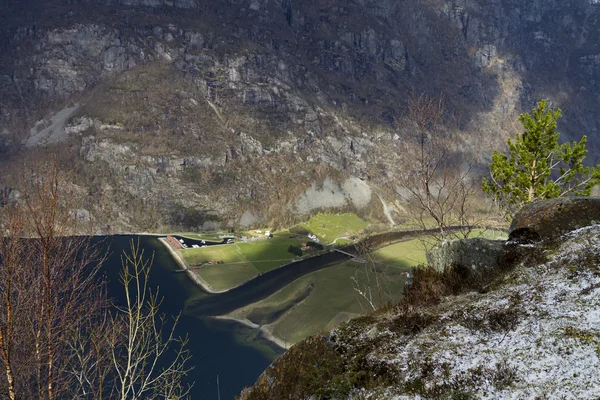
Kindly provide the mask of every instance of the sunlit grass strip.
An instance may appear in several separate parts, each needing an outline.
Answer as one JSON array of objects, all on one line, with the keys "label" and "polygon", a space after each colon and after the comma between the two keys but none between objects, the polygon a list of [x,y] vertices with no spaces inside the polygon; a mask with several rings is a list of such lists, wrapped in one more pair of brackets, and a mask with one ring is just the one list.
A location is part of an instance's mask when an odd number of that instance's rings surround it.
[{"label": "sunlit grass strip", "polygon": [[370,224],[353,213],[335,214],[320,213],[317,215],[312,217],[306,222],[300,225],[316,235],[319,239],[328,243],[340,237],[355,235],[367,227]]}]

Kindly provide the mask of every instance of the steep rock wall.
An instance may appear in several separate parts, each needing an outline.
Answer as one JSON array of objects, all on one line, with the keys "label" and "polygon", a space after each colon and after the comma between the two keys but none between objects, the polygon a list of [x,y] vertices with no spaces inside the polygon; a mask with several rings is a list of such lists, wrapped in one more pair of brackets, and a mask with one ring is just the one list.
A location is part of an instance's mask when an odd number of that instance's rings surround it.
[{"label": "steep rock wall", "polygon": [[[241,216],[246,209],[270,219],[278,215],[310,186],[334,175],[339,183],[356,176],[377,191],[383,171],[390,180],[404,159],[396,146],[412,131],[403,118],[410,91],[444,97],[460,128],[459,149],[478,152],[482,163],[493,148],[502,148],[505,138],[514,134],[516,117],[543,96],[564,109],[560,129],[571,140],[588,133],[592,159],[597,159],[600,140],[600,5],[585,0],[517,2],[509,0],[485,2],[476,0],[418,1],[234,0],[224,1],[165,0],[7,1],[0,15],[0,123],[3,127],[0,151],[17,151],[29,138],[36,123],[42,129],[55,113],[77,102],[82,110],[67,122],[71,146],[89,170],[106,170],[107,175],[119,175],[126,166],[134,173],[150,170],[162,178],[152,182],[148,201],[160,209],[175,205],[204,212],[216,206],[216,214]],[[140,202],[140,191],[118,178],[106,178],[104,184],[115,188],[115,202],[120,191]],[[133,149],[125,165],[123,159],[89,156],[89,148],[98,153],[124,144]],[[265,195],[271,181],[285,186]],[[81,130],[82,120],[97,121]],[[89,185],[89,177],[82,176],[80,184]],[[169,193],[187,193],[184,200]]]}]

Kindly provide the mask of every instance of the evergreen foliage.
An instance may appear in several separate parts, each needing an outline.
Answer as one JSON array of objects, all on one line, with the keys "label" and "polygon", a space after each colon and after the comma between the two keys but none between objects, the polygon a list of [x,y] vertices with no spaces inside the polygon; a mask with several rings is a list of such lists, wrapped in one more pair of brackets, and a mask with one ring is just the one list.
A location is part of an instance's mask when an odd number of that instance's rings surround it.
[{"label": "evergreen foliage", "polygon": [[318,250],[323,250],[324,248],[322,244],[312,241],[308,241],[307,244],[308,247],[311,247]]},{"label": "evergreen foliage", "polygon": [[593,186],[600,182],[600,165],[594,167],[584,166],[583,161],[587,154],[586,146],[587,138],[585,134],[579,142],[558,144],[560,135],[556,130],[557,121],[561,114],[561,110],[549,108],[547,101],[541,100],[532,112],[521,114],[519,119],[525,131],[521,134],[517,134],[515,140],[508,139],[509,156],[494,151],[490,168],[490,180],[484,178],[482,182],[483,191],[490,197],[497,201],[509,220],[523,205],[540,200],[570,195],[589,196]]},{"label": "evergreen foliage", "polygon": [[297,256],[302,256],[302,249],[298,246],[290,245],[287,250],[288,252]]}]

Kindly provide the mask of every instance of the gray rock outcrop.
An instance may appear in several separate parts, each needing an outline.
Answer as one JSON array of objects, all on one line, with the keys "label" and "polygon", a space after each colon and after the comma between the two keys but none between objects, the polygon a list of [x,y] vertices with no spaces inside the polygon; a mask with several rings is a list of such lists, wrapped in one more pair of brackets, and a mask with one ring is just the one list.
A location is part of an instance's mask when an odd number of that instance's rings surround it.
[{"label": "gray rock outcrop", "polygon": [[[564,125],[559,127],[566,139],[578,139],[583,131],[588,135],[591,154],[600,144],[600,56],[597,46],[600,36],[600,5],[586,0],[515,1],[446,0],[436,3],[413,0],[350,1],[180,0],[5,0],[0,26],[0,128],[0,144],[1,162],[20,161],[9,156],[23,145],[53,144],[61,140],[86,163],[84,180],[97,191],[110,186],[115,215],[127,213],[137,204],[156,206],[160,213],[181,206],[198,210],[218,207],[225,220],[239,221],[245,209],[254,210],[270,221],[293,208],[310,212],[321,207],[346,207],[367,210],[374,194],[390,205],[394,200],[385,191],[407,167],[403,145],[411,134],[411,124],[402,118],[411,89],[432,95],[444,94],[449,110],[461,115],[460,133],[452,151],[476,152],[484,163],[488,153],[504,145],[520,112],[529,110],[536,100],[547,97],[554,107],[563,107]],[[337,183],[357,182],[351,186],[315,194],[317,199],[331,193],[332,202],[299,198],[329,177]],[[42,131],[54,122],[53,117],[76,104],[82,107],[61,128]],[[131,149],[126,155],[116,154],[121,146]]]},{"label": "gray rock outcrop", "polygon": [[502,240],[492,240],[481,238],[466,239],[448,240],[442,241],[428,252],[426,256],[428,265],[439,271],[443,271],[446,267],[459,267],[467,270],[472,274],[484,274],[498,268],[506,258],[509,250],[505,245],[506,241]]},{"label": "gray rock outcrop", "polygon": [[532,203],[522,208],[514,217],[509,230],[509,239],[519,241],[529,241],[533,242],[556,239],[567,233],[586,226],[600,224],[600,197],[561,197]]}]

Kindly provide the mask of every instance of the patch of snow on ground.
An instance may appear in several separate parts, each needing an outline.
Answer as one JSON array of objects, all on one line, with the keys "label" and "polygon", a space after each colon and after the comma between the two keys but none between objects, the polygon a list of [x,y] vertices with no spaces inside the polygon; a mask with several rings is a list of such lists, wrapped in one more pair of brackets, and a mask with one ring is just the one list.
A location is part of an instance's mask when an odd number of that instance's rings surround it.
[{"label": "patch of snow on ground", "polygon": [[[463,389],[483,399],[520,399],[541,397],[549,399],[599,398],[600,391],[600,273],[592,268],[575,273],[569,269],[570,263],[578,262],[585,252],[600,252],[600,226],[592,226],[570,233],[549,262],[535,267],[523,267],[515,272],[525,277],[525,283],[505,287],[482,296],[470,306],[484,318],[486,313],[510,308],[508,299],[518,296],[518,321],[512,330],[493,332],[486,330],[468,329],[460,319],[448,321],[441,331],[424,331],[404,345],[398,345],[387,362],[395,368],[405,382],[421,377],[428,387],[448,385],[458,382],[467,386]],[[477,369],[494,370],[502,366],[515,373],[510,383],[500,387],[487,377],[468,388],[468,383]],[[434,364],[433,372],[423,375],[424,361]],[[418,397],[394,396],[398,400]]]}]

